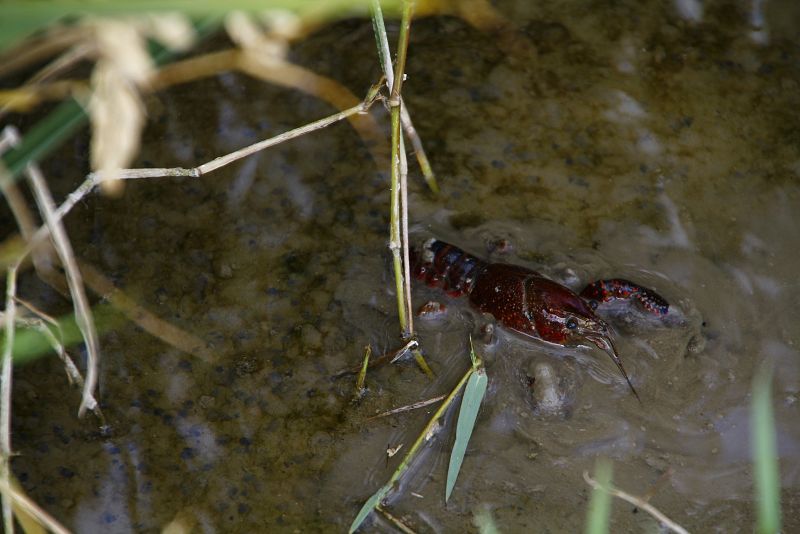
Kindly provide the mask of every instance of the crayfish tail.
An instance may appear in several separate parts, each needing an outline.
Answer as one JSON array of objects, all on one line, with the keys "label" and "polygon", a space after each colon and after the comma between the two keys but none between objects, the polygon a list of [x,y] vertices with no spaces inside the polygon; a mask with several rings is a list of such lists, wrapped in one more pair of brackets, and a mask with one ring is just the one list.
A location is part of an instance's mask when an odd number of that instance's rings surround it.
[{"label": "crayfish tail", "polygon": [[453,245],[431,238],[424,243],[418,250],[414,251],[414,261],[413,274],[419,279],[424,280],[430,287],[440,287],[452,295],[470,293],[477,277],[487,265],[484,261]]}]

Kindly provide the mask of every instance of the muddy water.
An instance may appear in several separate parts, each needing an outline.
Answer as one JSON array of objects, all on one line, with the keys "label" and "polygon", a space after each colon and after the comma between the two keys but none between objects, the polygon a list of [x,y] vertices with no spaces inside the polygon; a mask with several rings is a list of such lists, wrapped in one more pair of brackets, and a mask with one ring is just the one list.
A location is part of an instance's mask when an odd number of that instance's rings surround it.
[{"label": "muddy water", "polygon": [[[468,366],[467,337],[472,333],[489,369],[490,387],[456,488],[446,508],[442,498],[452,421],[437,435],[389,505],[419,531],[447,532],[469,527],[473,513],[486,505],[503,531],[573,532],[582,528],[589,490],[581,478],[599,456],[613,459],[616,484],[638,495],[657,485],[651,502],[691,531],[750,531],[754,519],[748,439],[749,390],[754,371],[767,359],[776,369],[774,388],[786,531],[800,528],[800,359],[796,316],[798,256],[800,53],[796,33],[800,18],[787,3],[721,4],[698,9],[695,3],[555,6],[537,11],[522,2],[498,8],[517,28],[499,35],[481,32],[452,16],[418,20],[413,27],[406,97],[444,191],[436,200],[427,193],[413,164],[410,197],[413,234],[419,239],[435,234],[485,257],[491,241],[506,238],[514,248],[502,260],[530,266],[576,289],[596,278],[621,275],[657,288],[672,304],[664,321],[627,308],[603,310],[614,328],[622,358],[643,400],[637,404],[605,355],[585,348],[563,349],[498,330],[489,340],[480,334],[492,320],[429,288],[415,288],[415,308],[434,298],[448,307],[444,317],[416,319],[421,343],[438,377],[432,383],[409,362],[369,373],[367,398],[351,405],[353,380],[330,377],[359,361],[366,343],[380,353],[400,344],[386,246],[388,190],[386,174],[352,128],[342,123],[199,179],[130,183],[121,199],[93,199],[69,217],[70,230],[79,253],[152,312],[205,341],[212,356],[205,358],[180,352],[131,325],[104,334],[100,395],[112,429],[102,436],[91,419],[76,421],[78,394],[67,387],[54,359],[20,369],[15,383],[14,469],[31,496],[76,531],[154,531],[177,517],[188,518],[201,531],[342,531],[366,498],[388,479],[400,456],[387,461],[386,448],[410,443],[424,425],[430,411],[366,421],[378,412],[447,392]],[[151,98],[147,138],[140,165],[189,166],[333,112],[320,100],[229,73]],[[293,48],[291,59],[362,94],[377,76],[369,22],[350,21],[327,28]],[[618,502],[612,517],[614,531],[654,531],[655,521]],[[77,183],[83,170],[68,153],[74,177],[57,161],[50,169]],[[391,531],[380,519],[369,528]],[[385,129],[385,113],[373,110]]]}]

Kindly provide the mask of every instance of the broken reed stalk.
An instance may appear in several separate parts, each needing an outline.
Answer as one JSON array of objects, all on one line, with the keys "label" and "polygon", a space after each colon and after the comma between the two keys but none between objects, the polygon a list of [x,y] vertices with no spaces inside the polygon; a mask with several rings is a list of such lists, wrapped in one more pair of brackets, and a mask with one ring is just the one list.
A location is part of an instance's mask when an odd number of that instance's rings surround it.
[{"label": "broken reed stalk", "polygon": [[359,399],[363,397],[365,392],[365,379],[372,351],[371,345],[365,345],[365,352],[362,365],[357,378],[356,385],[356,398]]},{"label": "broken reed stalk", "polygon": [[[10,426],[11,418],[11,407],[13,360],[13,352],[16,312],[16,282],[17,268],[15,264],[8,269],[6,292],[5,310],[4,314],[5,342],[3,349],[0,391],[0,456],[0,483],[10,486],[11,430]],[[14,528],[11,497],[3,492],[2,499],[2,505],[4,528],[5,532],[14,533]]]},{"label": "broken reed stalk", "polygon": [[446,398],[447,395],[441,395],[436,397],[404,406],[380,413],[374,416],[367,418],[366,421],[369,421],[384,417],[401,413],[421,408],[440,401]]}]

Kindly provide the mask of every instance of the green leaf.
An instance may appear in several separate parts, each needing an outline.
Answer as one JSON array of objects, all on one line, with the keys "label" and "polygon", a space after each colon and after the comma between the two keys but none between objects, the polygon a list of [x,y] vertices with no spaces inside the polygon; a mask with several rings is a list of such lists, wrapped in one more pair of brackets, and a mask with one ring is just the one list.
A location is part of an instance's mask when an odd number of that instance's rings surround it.
[{"label": "green leaf", "polygon": [[[54,353],[50,343],[44,335],[35,329],[31,328],[17,327],[14,337],[13,356],[15,364],[24,364],[43,356],[48,356]],[[105,332],[118,327],[125,323],[125,318],[108,305],[102,304],[95,307],[92,312],[98,331]],[[56,336],[65,348],[80,343],[83,339],[76,323],[74,315],[68,314],[59,319],[60,329]],[[6,333],[0,333],[0,340],[4,340]]]},{"label": "green leaf", "polygon": [[757,532],[763,534],[780,532],[781,526],[780,481],[772,400],[772,366],[765,365],[754,377],[751,411],[751,439],[755,468],[755,498],[757,505]]},{"label": "green leaf", "polygon": [[462,464],[468,443],[471,437],[480,406],[485,395],[488,379],[484,370],[480,369],[471,375],[465,389],[457,424],[455,442],[451,454],[446,485],[446,492],[445,501],[449,499]]},{"label": "green leaf", "polygon": [[594,489],[592,492],[585,530],[586,534],[605,534],[609,532],[609,525],[611,509],[611,495],[608,491],[612,478],[612,465],[610,461],[603,459],[597,461],[595,469],[595,479],[600,487]]},{"label": "green leaf", "polygon": [[352,523],[349,529],[350,534],[354,533],[368,516],[381,502],[391,488],[391,484],[387,484],[382,487],[366,501]]}]

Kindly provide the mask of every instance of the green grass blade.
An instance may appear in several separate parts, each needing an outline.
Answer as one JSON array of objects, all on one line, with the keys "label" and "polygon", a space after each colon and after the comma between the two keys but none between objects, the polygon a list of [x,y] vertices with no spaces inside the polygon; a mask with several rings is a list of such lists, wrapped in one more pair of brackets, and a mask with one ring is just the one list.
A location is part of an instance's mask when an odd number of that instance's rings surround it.
[{"label": "green grass blade", "polygon": [[73,99],[64,102],[27,132],[19,145],[5,154],[3,158],[12,178],[16,178],[24,169],[27,164],[32,161],[38,161],[47,156],[67,139],[81,126],[86,122],[85,110]]},{"label": "green grass blade", "polygon": [[612,496],[607,490],[610,486],[612,478],[612,465],[610,461],[603,459],[597,461],[595,469],[595,479],[600,486],[600,488],[593,489],[589,506],[585,531],[586,534],[605,534],[609,532],[609,527]]},{"label": "green grass blade", "polygon": [[387,494],[391,487],[391,483],[383,486],[367,500],[353,521],[349,529],[349,533],[351,534],[355,532],[369,515],[380,503]]},{"label": "green grass blade", "polygon": [[[48,340],[39,332],[32,328],[18,328],[15,331],[13,347],[13,357],[15,365],[27,363],[41,357],[53,354],[53,350]],[[105,332],[117,327],[126,321],[124,317],[108,305],[98,305],[93,310],[93,315],[99,332]],[[82,337],[76,323],[74,315],[70,314],[58,319],[62,336],[60,340],[66,348],[82,342]],[[6,338],[3,332],[0,339]]]},{"label": "green grass blade", "polygon": [[485,370],[480,369],[471,375],[465,389],[457,424],[455,442],[451,453],[447,477],[445,501],[449,499],[462,465],[468,443],[471,437],[476,419],[487,388],[488,380]]},{"label": "green grass blade", "polygon": [[772,367],[766,364],[756,375],[753,381],[753,387],[751,411],[751,439],[755,468],[755,498],[757,506],[757,532],[761,534],[771,534],[779,532],[781,527],[780,480],[775,428],[772,403]]}]

